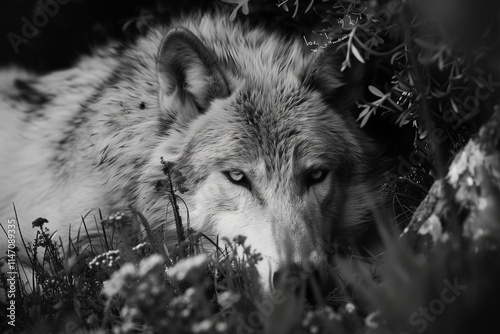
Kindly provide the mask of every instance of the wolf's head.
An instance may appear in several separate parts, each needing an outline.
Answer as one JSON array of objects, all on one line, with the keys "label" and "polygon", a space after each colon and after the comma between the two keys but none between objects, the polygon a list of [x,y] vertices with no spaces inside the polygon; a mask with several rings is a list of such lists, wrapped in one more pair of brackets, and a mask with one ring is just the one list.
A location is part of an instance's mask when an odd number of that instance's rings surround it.
[{"label": "wolf's head", "polygon": [[296,40],[285,40],[274,35],[248,31],[246,36],[216,36],[208,44],[201,30],[192,32],[184,27],[170,30],[164,37],[158,55],[158,68],[160,87],[160,106],[163,111],[161,122],[166,130],[164,139],[157,152],[176,164],[186,178],[187,193],[182,196],[189,209],[191,226],[210,235],[231,238],[243,234],[250,245],[261,253],[264,259],[258,266],[263,286],[269,288],[280,272],[292,266],[321,266],[326,260],[330,243],[346,233],[360,229],[367,210],[364,195],[368,159],[365,155],[370,144],[361,135],[347,111],[354,104],[362,74],[353,68],[340,72],[343,55],[332,48],[316,53],[309,52]]}]

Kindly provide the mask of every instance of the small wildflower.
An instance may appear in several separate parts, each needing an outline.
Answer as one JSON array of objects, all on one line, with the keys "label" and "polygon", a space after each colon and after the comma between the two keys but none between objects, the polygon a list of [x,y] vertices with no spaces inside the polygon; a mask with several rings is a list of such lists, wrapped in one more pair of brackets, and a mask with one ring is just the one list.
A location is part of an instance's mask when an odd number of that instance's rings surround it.
[{"label": "small wildflower", "polygon": [[46,280],[46,286],[50,288],[56,287],[56,286],[59,282],[59,277],[57,276],[52,276]]},{"label": "small wildflower", "polygon": [[188,298],[192,298],[195,295],[196,291],[193,287],[188,288],[185,292],[184,295],[184,296]]},{"label": "small wildflower", "polygon": [[478,209],[481,210],[485,210],[488,206],[489,202],[488,204],[488,199],[483,197],[480,197],[478,200]]},{"label": "small wildflower", "polygon": [[46,239],[44,235],[39,233],[39,231],[37,231],[37,235],[35,241],[35,246],[46,247]]},{"label": "small wildflower", "polygon": [[146,247],[148,245],[146,244],[148,243],[145,242],[141,243],[133,247],[132,250],[137,251],[141,249]]},{"label": "small wildflower", "polygon": [[151,249],[151,245],[149,243],[143,242],[144,243],[140,243],[134,247],[132,249],[136,255],[137,255],[141,258],[146,257],[146,255],[148,255],[152,253]]},{"label": "small wildflower", "polygon": [[355,305],[351,303],[347,303],[345,306],[345,310],[349,313],[353,313],[356,309]]},{"label": "small wildflower", "polygon": [[191,309],[195,303],[194,300],[196,293],[196,289],[192,287],[190,287],[182,294],[172,299],[171,303],[169,304],[173,307],[174,306],[179,308],[183,310],[181,313],[186,315],[187,317],[191,311]]},{"label": "small wildflower", "polygon": [[327,319],[331,321],[334,320],[341,321],[341,317],[340,314],[336,313],[330,306],[327,306],[322,309],[322,310]]},{"label": "small wildflower", "polygon": [[218,322],[215,326],[215,330],[218,332],[227,332],[228,328],[228,325],[226,323],[222,322]]},{"label": "small wildflower", "polygon": [[89,267],[92,269],[107,267],[111,267],[115,266],[120,259],[120,254],[119,250],[112,250],[105,253],[101,254],[97,256],[89,262]]},{"label": "small wildflower", "polygon": [[154,271],[158,271],[159,268],[161,268],[160,272],[164,270],[163,269],[164,261],[162,256],[156,254],[142,260],[139,266],[139,268],[138,273],[140,277],[144,277]]},{"label": "small wildflower", "polygon": [[229,308],[239,301],[241,296],[240,295],[230,291],[226,291],[218,295],[218,303],[223,309],[227,309]]},{"label": "small wildflower", "polygon": [[236,244],[240,245],[244,245],[245,242],[247,238],[246,236],[239,235],[237,236],[233,239]]},{"label": "small wildflower", "polygon": [[211,321],[213,320],[207,319],[195,324],[192,327],[192,332],[195,333],[205,332],[209,331],[212,326],[213,322]]},{"label": "small wildflower", "polygon": [[44,218],[40,217],[38,218],[32,222],[32,226],[33,228],[38,227],[43,227],[44,224],[49,222],[48,221],[48,220]]},{"label": "small wildflower", "polygon": [[474,184],[474,180],[473,178],[469,176],[469,177],[466,178],[466,182],[469,187],[472,187]]},{"label": "small wildflower", "polygon": [[205,266],[208,262],[208,258],[206,254],[202,253],[195,256],[189,258],[183,259],[178,262],[172,267],[168,268],[167,271],[168,276],[172,278],[177,281],[181,281],[185,279],[191,273]]},{"label": "small wildflower", "polygon": [[477,240],[486,235],[487,235],[487,233],[484,229],[480,228],[479,228],[474,232],[473,239],[473,240]]},{"label": "small wildflower", "polygon": [[107,217],[106,220],[111,221],[117,221],[122,220],[122,218],[126,215],[122,212],[117,212]]},{"label": "small wildflower", "polygon": [[325,318],[331,321],[341,321],[342,319],[341,314],[336,313],[331,307],[327,306],[316,310],[308,311],[305,315],[302,322],[302,327],[309,328],[309,332],[313,333],[321,331],[319,327],[315,325],[318,321],[323,322]]},{"label": "small wildflower", "polygon": [[130,263],[127,263],[121,267],[118,271],[114,272],[109,280],[104,282],[103,292],[106,296],[110,297],[120,292],[124,286],[127,281],[136,274],[137,270],[134,265]]},{"label": "small wildflower", "polygon": [[165,162],[162,156],[160,159],[161,164],[165,165],[164,166],[164,171],[165,173],[172,169],[173,167],[174,169],[175,164],[172,162],[169,161]]},{"label": "small wildflower", "polygon": [[126,212],[124,212],[118,211],[111,215],[101,221],[101,224],[106,227],[109,227],[115,229],[123,228],[131,223],[130,215]]},{"label": "small wildflower", "polygon": [[442,234],[440,240],[443,243],[447,242],[450,238],[450,234],[445,232],[445,233]]}]

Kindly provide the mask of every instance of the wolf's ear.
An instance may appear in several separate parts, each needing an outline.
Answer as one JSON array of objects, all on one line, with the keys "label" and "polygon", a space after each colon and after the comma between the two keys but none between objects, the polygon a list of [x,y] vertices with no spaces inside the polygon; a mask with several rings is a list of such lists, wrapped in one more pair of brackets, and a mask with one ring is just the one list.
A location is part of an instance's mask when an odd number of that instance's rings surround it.
[{"label": "wolf's ear", "polygon": [[341,71],[343,62],[346,58],[346,54],[345,50],[337,50],[336,46],[330,45],[330,46],[317,52],[316,58],[306,71],[305,82],[312,87],[316,88],[322,92],[325,99],[335,106],[341,108],[350,106],[361,97],[363,90],[364,66],[356,58],[351,56],[351,66]]},{"label": "wolf's ear", "polygon": [[218,65],[216,55],[210,50],[191,32],[184,28],[176,28],[171,30],[164,36],[159,49],[157,65],[160,89],[160,104],[166,103],[166,99],[171,98],[182,106],[174,112],[184,113],[178,116],[185,120],[190,120],[206,110],[213,99],[227,97],[229,93],[228,84]]}]

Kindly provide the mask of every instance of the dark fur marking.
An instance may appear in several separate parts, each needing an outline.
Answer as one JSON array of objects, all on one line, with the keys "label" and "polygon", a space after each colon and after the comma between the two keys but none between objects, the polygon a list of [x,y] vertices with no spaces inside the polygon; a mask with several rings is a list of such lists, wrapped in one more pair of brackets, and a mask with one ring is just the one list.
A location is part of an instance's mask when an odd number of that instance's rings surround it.
[{"label": "dark fur marking", "polygon": [[32,106],[28,108],[25,111],[26,116],[25,121],[30,123],[34,119],[42,118],[45,116],[43,108],[45,104],[49,103],[53,98],[54,96],[50,94],[45,94],[34,87],[35,81],[33,80],[26,80],[16,79],[14,82],[14,86],[16,90],[13,96],[10,97],[15,101],[27,103]]},{"label": "dark fur marking", "polygon": [[[115,87],[117,83],[124,78],[130,77],[126,74],[135,68],[129,64],[127,60],[123,60],[104,81],[95,90],[94,94],[81,104],[81,108],[75,117],[68,122],[67,130],[63,133],[62,137],[57,144],[57,148],[54,160],[53,161],[56,168],[61,162],[57,157],[61,154],[59,153],[70,150],[68,147],[75,141],[78,132],[76,131],[80,125],[86,123],[91,115],[96,111],[88,107],[98,101],[104,94],[106,89],[110,87]],[[113,57],[122,58],[124,54],[131,45],[125,44],[120,44],[115,48]],[[122,101],[119,106],[123,106]]]},{"label": "dark fur marking", "polygon": [[117,83],[125,77],[127,76],[122,73],[129,67],[124,64],[118,67],[96,90],[96,92],[83,103],[82,103],[79,111],[75,117],[68,122],[67,130],[63,133],[62,139],[58,143],[57,149],[60,151],[64,151],[68,150],[68,146],[72,144],[76,138],[77,134],[76,129],[80,127],[80,125],[86,123],[91,115],[95,113],[96,111],[88,107],[98,101],[99,101],[104,94],[106,89],[110,87],[115,87]]},{"label": "dark fur marking", "polygon": [[159,118],[158,123],[158,127],[157,132],[160,137],[167,136],[168,136],[174,122],[174,120],[166,115],[162,113]]},{"label": "dark fur marking", "polygon": [[33,87],[33,81],[22,80],[17,78],[14,83],[15,88],[17,89],[18,93],[17,97],[21,100],[28,103],[41,106],[49,102],[54,96],[44,94],[37,89]]}]

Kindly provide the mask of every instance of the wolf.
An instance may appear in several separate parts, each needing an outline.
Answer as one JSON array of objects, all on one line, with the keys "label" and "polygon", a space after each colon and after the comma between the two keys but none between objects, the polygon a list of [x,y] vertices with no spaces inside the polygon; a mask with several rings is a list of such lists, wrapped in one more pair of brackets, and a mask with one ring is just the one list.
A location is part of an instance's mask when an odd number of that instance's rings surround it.
[{"label": "wolf", "polygon": [[[319,268],[327,261],[329,243],[364,229],[369,206],[365,196],[373,188],[370,180],[371,142],[359,129],[350,111],[362,90],[363,70],[355,67],[340,71],[346,51],[333,46],[312,53],[298,36],[284,36],[258,25],[229,20],[224,12],[185,15],[167,25],[156,25],[134,41],[123,44],[113,43],[83,57],[71,68],[42,75],[34,75],[15,68],[2,69],[0,73],[0,158],[2,162],[0,204],[2,225],[14,217],[14,203],[25,240],[33,240],[36,231],[30,227],[33,220],[43,216],[63,240],[76,234],[83,216],[96,213],[98,209],[106,215],[128,207],[134,208],[155,226],[164,226],[173,237],[176,233],[174,221],[164,221],[168,195],[154,188],[157,181],[164,178],[162,160],[172,162],[185,178],[183,200],[188,208],[190,227],[214,238],[246,236],[246,242],[259,252],[263,259],[257,266],[262,288],[270,290],[286,268],[310,265]],[[3,254],[8,243],[3,234],[0,247]],[[182,218],[187,222],[187,212],[181,211]]]}]

